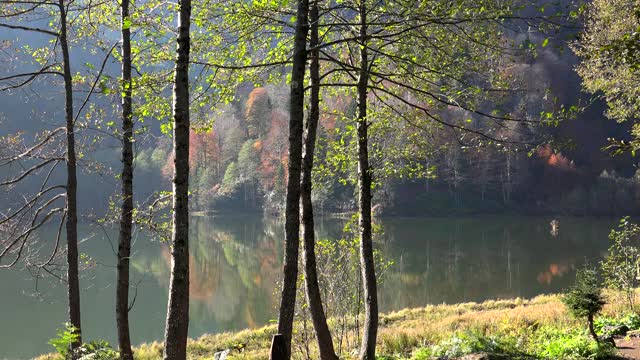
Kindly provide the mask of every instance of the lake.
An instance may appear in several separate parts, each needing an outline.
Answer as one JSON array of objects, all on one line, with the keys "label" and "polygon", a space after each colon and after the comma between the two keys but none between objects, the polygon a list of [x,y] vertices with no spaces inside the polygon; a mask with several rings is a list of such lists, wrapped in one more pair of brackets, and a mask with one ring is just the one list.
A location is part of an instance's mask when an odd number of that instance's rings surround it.
[{"label": "lake", "polygon": [[[557,292],[569,286],[574,277],[575,269],[588,261],[595,263],[603,258],[609,245],[607,236],[617,219],[559,217],[559,233],[554,237],[549,230],[552,217],[523,217],[482,216],[459,218],[390,218],[377,220],[383,229],[376,246],[393,265],[385,272],[379,295],[381,312],[430,304],[475,301],[498,298],[532,297],[539,294]],[[283,224],[275,219],[256,216],[193,217],[191,229],[190,337],[263,325],[276,318],[278,288],[283,252]],[[66,320],[65,285],[47,281],[36,283],[26,271],[1,269],[0,274],[0,324],[0,359],[23,359],[54,350],[47,342]],[[82,319],[84,340],[105,339],[115,345],[116,336],[114,310],[116,233],[82,226],[84,239],[80,247],[81,252],[90,256],[89,267],[82,272]],[[136,299],[130,317],[133,343],[138,343],[162,339],[169,282],[170,254],[165,244],[138,234],[133,247],[131,281]],[[342,238],[345,219],[317,219],[317,238],[332,240]]]}]

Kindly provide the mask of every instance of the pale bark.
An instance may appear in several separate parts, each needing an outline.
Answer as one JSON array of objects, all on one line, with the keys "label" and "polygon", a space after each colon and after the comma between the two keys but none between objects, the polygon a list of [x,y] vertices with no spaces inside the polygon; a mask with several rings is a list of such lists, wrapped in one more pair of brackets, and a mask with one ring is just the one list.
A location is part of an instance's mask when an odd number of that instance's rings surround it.
[{"label": "pale bark", "polygon": [[189,224],[188,201],[189,177],[189,132],[190,124],[189,101],[189,77],[188,71],[190,48],[190,30],[191,0],[179,0],[179,5],[177,58],[175,69],[173,109],[174,128],[173,133],[174,156],[173,201],[173,225],[171,247],[172,263],[168,306],[165,330],[165,340],[164,359],[171,360],[186,360],[186,352],[189,318],[189,253],[188,238]]}]

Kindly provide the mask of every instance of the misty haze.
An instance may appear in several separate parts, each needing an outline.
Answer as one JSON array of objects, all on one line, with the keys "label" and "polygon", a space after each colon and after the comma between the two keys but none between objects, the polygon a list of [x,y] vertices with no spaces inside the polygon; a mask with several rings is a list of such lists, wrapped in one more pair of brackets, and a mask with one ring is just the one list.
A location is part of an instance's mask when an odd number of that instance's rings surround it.
[{"label": "misty haze", "polygon": [[640,175],[636,153],[640,148],[640,3],[636,0],[522,1],[518,0],[458,1],[305,0],[293,1],[164,1],[0,0],[0,282],[0,359],[306,359],[640,359],[640,311],[636,299],[640,280]]}]

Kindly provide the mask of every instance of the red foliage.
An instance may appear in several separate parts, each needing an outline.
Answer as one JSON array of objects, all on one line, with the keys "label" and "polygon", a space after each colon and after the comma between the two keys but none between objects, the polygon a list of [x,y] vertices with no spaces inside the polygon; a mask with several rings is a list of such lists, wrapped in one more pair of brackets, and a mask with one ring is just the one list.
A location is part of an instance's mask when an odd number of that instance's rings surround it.
[{"label": "red foliage", "polygon": [[256,149],[261,150],[260,155],[260,165],[259,169],[261,181],[265,187],[272,188],[274,184],[279,179],[275,179],[275,173],[279,164],[286,166],[284,160],[287,156],[288,126],[287,117],[285,113],[281,111],[275,110],[272,113],[268,131],[264,140],[255,143]]},{"label": "red foliage", "polygon": [[246,104],[247,113],[250,113],[255,106],[259,103],[268,101],[269,97],[268,93],[266,88],[262,87],[259,87],[252,90],[248,97]]},{"label": "red foliage", "polygon": [[[189,159],[189,165],[192,172],[200,168],[206,168],[213,167],[217,172],[220,159],[220,148],[217,141],[215,132],[213,130],[206,132],[197,132],[191,129],[190,134]],[[173,176],[174,164],[174,156],[172,152],[168,157],[166,162],[161,170],[163,177],[170,180]]]},{"label": "red foliage", "polygon": [[172,179],[174,171],[174,154],[172,151],[169,155],[165,164],[161,170],[161,172],[164,178],[170,180]]},{"label": "red foliage", "polygon": [[569,172],[572,172],[576,170],[575,164],[570,160],[566,157],[560,153],[554,153],[552,149],[549,145],[546,145],[537,149],[537,156],[543,160],[545,164],[553,168]]},{"label": "red foliage", "polygon": [[220,160],[220,149],[215,131],[214,129],[206,132],[197,132],[191,129],[190,134],[190,152],[189,157],[190,169],[195,170],[202,167],[206,168],[211,167],[215,167]]},{"label": "red foliage", "polygon": [[263,146],[263,141],[259,139],[254,142],[253,147],[256,151],[260,152],[262,150]]},{"label": "red foliage", "polygon": [[265,88],[255,88],[249,95],[246,104],[245,120],[248,133],[251,138],[255,138],[263,136],[267,129],[266,130],[272,108],[268,92]]},{"label": "red foliage", "polygon": [[550,284],[554,278],[558,278],[562,277],[566,274],[571,270],[575,268],[575,262],[572,258],[558,263],[551,263],[546,270],[541,272],[537,275],[537,279],[538,283],[543,284]]}]

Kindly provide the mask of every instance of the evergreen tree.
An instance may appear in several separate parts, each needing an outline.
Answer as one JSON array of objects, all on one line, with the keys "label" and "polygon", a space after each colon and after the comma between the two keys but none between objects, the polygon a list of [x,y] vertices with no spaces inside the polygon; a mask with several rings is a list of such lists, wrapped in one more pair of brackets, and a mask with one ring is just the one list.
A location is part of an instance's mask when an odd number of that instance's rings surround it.
[{"label": "evergreen tree", "polygon": [[602,293],[602,287],[597,274],[596,270],[586,267],[577,271],[575,283],[562,298],[562,300],[573,315],[579,318],[587,318],[589,332],[596,342],[599,341],[594,329],[594,316],[598,314],[606,303]]}]

